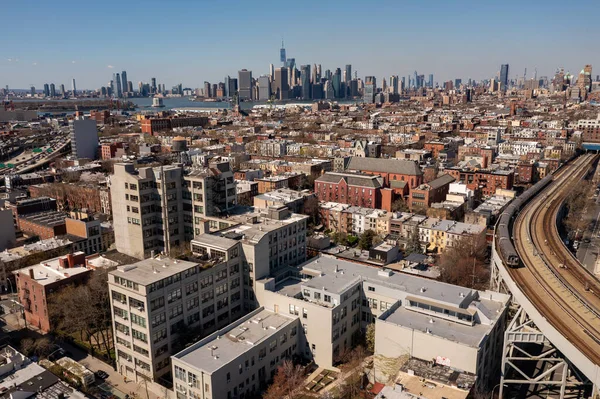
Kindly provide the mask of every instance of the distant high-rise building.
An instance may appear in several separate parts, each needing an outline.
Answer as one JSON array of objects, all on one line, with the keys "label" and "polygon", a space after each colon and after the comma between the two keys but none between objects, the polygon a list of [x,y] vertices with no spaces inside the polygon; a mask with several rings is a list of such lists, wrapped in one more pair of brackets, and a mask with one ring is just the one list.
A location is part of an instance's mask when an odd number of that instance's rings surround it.
[{"label": "distant high-rise building", "polygon": [[119,73],[114,73],[113,76],[113,87],[114,93],[113,93],[115,97],[120,98],[122,97],[122,87]]},{"label": "distant high-rise building", "polygon": [[332,76],[332,74],[330,70],[328,69],[326,70],[325,71],[323,77],[327,80],[331,80]]},{"label": "distant high-rise building", "polygon": [[347,64],[345,67],[345,74],[346,72],[345,80],[344,80],[347,84],[352,78],[352,69],[351,64]]},{"label": "distant high-rise building", "polygon": [[[342,98],[343,94],[341,88],[341,69],[337,67],[334,73],[331,78],[332,89],[333,89],[335,99],[336,98]],[[327,94],[327,84],[326,86],[326,96]]]},{"label": "distant high-rise building", "polygon": [[217,97],[217,95],[218,85],[216,84],[212,84],[211,87],[211,93],[213,97]]},{"label": "distant high-rise building", "polygon": [[301,65],[301,88],[302,98],[305,100],[312,99],[312,94],[310,78],[311,78],[311,72],[310,65]]},{"label": "distant high-rise building", "polygon": [[229,84],[230,76],[225,76],[224,81],[224,85],[225,87],[224,92],[224,96],[227,98],[231,97],[230,96],[229,88]]},{"label": "distant high-rise building", "polygon": [[321,64],[316,65],[316,69],[315,67],[317,81],[320,81],[322,77],[322,69]]},{"label": "distant high-rise building", "polygon": [[415,88],[419,88],[418,81],[418,75],[417,71],[414,71],[414,81],[413,79],[414,86]]},{"label": "distant high-rise building", "polygon": [[[227,91],[229,97],[232,98],[238,91],[238,79],[229,77],[228,83],[226,91]],[[213,92],[213,96],[215,95]]]},{"label": "distant high-rise building", "polygon": [[500,76],[500,90],[502,91],[506,91],[508,87],[509,66],[509,64],[503,64],[501,65]]},{"label": "distant high-rise building", "polygon": [[52,83],[50,85],[50,97],[56,97],[56,92],[55,85],[56,84]]},{"label": "distant high-rise building", "polygon": [[391,76],[390,77],[390,90],[392,94],[398,94],[398,77],[397,75],[393,75]]},{"label": "distant high-rise building", "polygon": [[35,96],[36,94],[36,90],[34,86],[31,86],[30,91],[31,96]]},{"label": "distant high-rise building", "polygon": [[318,100],[323,99],[323,84],[319,82],[320,83],[312,83],[312,99],[314,100]]},{"label": "distant high-rise building", "polygon": [[280,67],[275,69],[275,78],[274,82],[275,84],[273,90],[275,94],[279,100],[283,100],[288,99],[289,95],[288,74],[288,69],[284,67]]},{"label": "distant high-rise building", "polygon": [[387,82],[385,78],[383,78],[382,81],[382,92],[386,92],[387,88]]},{"label": "distant high-rise building", "polygon": [[151,78],[151,93],[153,94],[157,93],[157,91],[156,78]]},{"label": "distant high-rise building", "polygon": [[434,76],[433,74],[429,74],[428,81],[428,86],[431,88],[435,87],[434,86]]},{"label": "distant high-rise building", "polygon": [[406,86],[406,81],[405,77],[402,77],[401,80],[400,86],[400,90],[403,92],[405,90]]},{"label": "distant high-rise building", "polygon": [[131,81],[127,81],[127,92],[129,93],[133,93],[133,86]]},{"label": "distant high-rise building", "polygon": [[74,77],[72,80],[72,90],[73,96],[76,96],[77,91],[76,88],[76,82]]},{"label": "distant high-rise building", "polygon": [[271,96],[271,83],[270,76],[260,76],[258,80],[259,91],[259,95],[258,99],[261,101],[266,101],[270,100]]},{"label": "distant high-rise building", "polygon": [[122,91],[123,93],[127,93],[128,91],[128,84],[127,75],[126,71],[122,71],[121,75]]},{"label": "distant high-rise building", "polygon": [[284,47],[284,43],[282,39],[282,43],[280,51],[280,62],[285,65],[286,61],[286,51]]},{"label": "distant high-rise building", "polygon": [[359,89],[358,80],[356,79],[352,79],[349,83],[349,96],[353,98],[358,97],[359,95]]},{"label": "distant high-rise building", "polygon": [[252,100],[252,72],[245,69],[243,69],[238,72],[239,82],[239,94],[238,98],[241,100]]},{"label": "distant high-rise building", "polygon": [[587,96],[587,92],[591,92],[592,82],[592,65],[587,64],[584,68],[580,73],[577,82],[577,86],[582,90],[580,90],[582,98],[584,98]]},{"label": "distant high-rise building", "polygon": [[375,96],[376,90],[376,78],[373,76],[366,76],[365,79],[364,87],[363,100],[365,103],[374,103]]},{"label": "distant high-rise building", "polygon": [[269,66],[269,77],[271,81],[274,79],[274,65],[271,63]]},{"label": "distant high-rise building", "polygon": [[459,89],[462,83],[462,79],[458,78],[456,78],[454,82],[454,87],[455,89]]},{"label": "distant high-rise building", "polygon": [[209,82],[205,81],[204,84],[204,97],[209,98],[211,97],[211,85]]},{"label": "distant high-rise building", "polygon": [[326,80],[325,83],[323,91],[324,91],[324,98],[327,99],[334,99],[335,97],[335,91],[331,80]]},{"label": "distant high-rise building", "polygon": [[66,94],[66,92],[64,84],[61,84],[60,87],[60,91],[62,96],[65,96]]},{"label": "distant high-rise building", "polygon": [[49,85],[47,83],[42,87],[44,87],[43,92],[45,97],[49,97],[50,95]]}]

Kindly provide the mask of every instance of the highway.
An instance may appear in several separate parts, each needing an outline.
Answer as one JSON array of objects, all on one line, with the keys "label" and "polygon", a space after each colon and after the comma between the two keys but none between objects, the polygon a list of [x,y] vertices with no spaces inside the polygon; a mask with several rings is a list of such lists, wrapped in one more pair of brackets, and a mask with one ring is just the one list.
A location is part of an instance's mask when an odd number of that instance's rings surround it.
[{"label": "highway", "polygon": [[[599,379],[598,366],[600,362],[600,283],[573,255],[566,247],[558,233],[557,222],[560,208],[571,191],[588,172],[598,157],[593,154],[586,154],[578,158],[557,173],[552,182],[526,205],[517,216],[513,229],[513,238],[515,247],[523,263],[523,268],[503,268],[500,273],[508,276],[508,285],[521,306],[531,305],[536,309],[531,311],[532,317],[545,334],[544,325],[549,324],[547,337],[593,382],[598,383]],[[560,334],[556,340],[552,339],[556,330]],[[537,320],[533,317],[538,314],[542,317]]]}]

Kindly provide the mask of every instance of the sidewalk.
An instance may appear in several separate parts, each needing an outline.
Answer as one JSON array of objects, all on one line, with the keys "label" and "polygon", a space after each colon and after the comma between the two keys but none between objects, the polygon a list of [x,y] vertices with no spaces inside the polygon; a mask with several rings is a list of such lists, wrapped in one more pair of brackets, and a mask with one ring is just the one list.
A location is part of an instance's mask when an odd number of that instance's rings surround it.
[{"label": "sidewalk", "polygon": [[[104,381],[125,394],[130,394],[135,391],[140,399],[165,399],[165,392],[155,392],[151,389],[156,389],[155,384],[148,383],[148,397],[143,383],[137,383],[129,379],[125,382],[123,377],[109,365],[100,360],[95,358],[81,350],[67,343],[62,343],[59,345],[71,353],[73,358],[93,372],[101,370],[107,373],[110,376]],[[173,398],[173,392],[169,390],[169,396],[167,399]]]}]

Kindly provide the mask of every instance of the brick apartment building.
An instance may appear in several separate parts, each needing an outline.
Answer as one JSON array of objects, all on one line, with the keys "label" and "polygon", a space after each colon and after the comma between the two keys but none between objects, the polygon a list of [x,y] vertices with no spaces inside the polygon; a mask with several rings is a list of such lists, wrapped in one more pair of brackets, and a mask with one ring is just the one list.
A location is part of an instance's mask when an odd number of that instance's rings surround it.
[{"label": "brick apartment building", "polygon": [[415,188],[423,182],[423,174],[419,166],[416,162],[408,160],[385,159],[377,158],[368,158],[352,157],[346,170],[359,172],[371,175],[380,175],[383,179],[382,187],[391,188],[395,195],[404,196],[409,194],[410,189]]},{"label": "brick apartment building", "polygon": [[46,333],[50,331],[52,326],[48,309],[48,295],[65,286],[80,283],[87,279],[91,270],[85,267],[85,255],[83,251],[46,261],[36,265],[14,271],[19,301],[22,305],[27,323]]},{"label": "brick apartment building", "polygon": [[445,174],[430,182],[422,184],[419,186],[411,190],[408,201],[408,206],[411,211],[417,208],[426,209],[430,207],[432,203],[440,202],[444,201],[449,190],[449,187],[451,183],[455,182],[455,178],[448,174]]},{"label": "brick apartment building", "polygon": [[66,214],[62,212],[54,211],[49,211],[45,212],[35,213],[23,215],[19,215],[17,219],[18,226],[21,231],[31,236],[36,236],[43,240],[66,234],[66,226],[65,222]]},{"label": "brick apartment building", "polygon": [[507,189],[512,189],[514,182],[514,172],[505,170],[492,170],[462,169],[458,168],[449,168],[445,171],[456,180],[467,185],[467,188],[479,192],[484,196],[490,196],[494,194],[498,188]]},{"label": "brick apartment building", "polygon": [[141,123],[142,133],[153,135],[157,132],[182,127],[205,127],[208,123],[208,117],[172,117],[160,118],[152,117],[148,118],[142,119]]},{"label": "brick apartment building", "polygon": [[115,142],[117,143],[109,143],[101,144],[100,149],[100,155],[101,159],[105,160],[109,160],[115,157],[118,149],[122,149],[123,147],[123,143],[119,142]]},{"label": "brick apartment building", "polygon": [[383,177],[354,173],[343,173],[329,172],[315,180],[315,190],[319,201],[330,202],[336,202],[369,208],[382,208],[382,195]]}]

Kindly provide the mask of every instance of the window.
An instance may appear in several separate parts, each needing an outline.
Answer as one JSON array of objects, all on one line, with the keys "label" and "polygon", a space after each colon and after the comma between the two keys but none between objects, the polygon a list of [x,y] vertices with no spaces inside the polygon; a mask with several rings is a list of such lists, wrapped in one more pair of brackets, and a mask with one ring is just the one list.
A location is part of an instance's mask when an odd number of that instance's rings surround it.
[{"label": "window", "polygon": [[374,292],[375,291],[375,287],[369,286],[368,289],[368,291],[370,291]]},{"label": "window", "polygon": [[183,312],[183,306],[184,305],[180,304],[170,308],[169,314],[169,318],[172,319],[182,314]]},{"label": "window", "polygon": [[164,307],[165,304],[164,297],[160,297],[151,301],[151,311],[154,311],[163,307]]},{"label": "window", "polygon": [[169,293],[167,297],[168,303],[171,303],[177,300],[181,299],[182,295],[181,291],[181,287],[169,292]]},{"label": "window", "polygon": [[165,312],[162,312],[152,317],[152,327],[155,327],[160,325],[166,322],[166,316]]},{"label": "window", "polygon": [[129,327],[125,325],[115,321],[115,330],[116,330],[126,335],[129,335]]},{"label": "window", "polygon": [[153,342],[156,343],[161,341],[166,338],[167,338],[167,333],[166,328],[164,328],[160,330],[153,333]]},{"label": "window", "polygon": [[135,345],[134,343],[133,348],[133,350],[138,353],[142,354],[142,355],[147,357],[149,356],[149,352],[145,349]]},{"label": "window", "polygon": [[144,302],[138,300],[130,297],[129,300],[129,305],[132,307],[136,308],[140,311],[143,312],[145,308],[145,306]]},{"label": "window", "polygon": [[146,320],[145,318],[132,313],[131,315],[131,319],[132,323],[136,324],[144,328],[146,328]]},{"label": "window", "polygon": [[303,308],[303,312],[302,314],[303,318],[308,318],[308,313],[306,308]]},{"label": "window", "polygon": [[132,337],[143,342],[147,342],[147,336],[146,334],[141,332],[134,329],[132,329]]},{"label": "window", "polygon": [[176,365],[174,366],[175,374],[175,378],[185,382],[186,380],[186,371],[180,367]]}]

